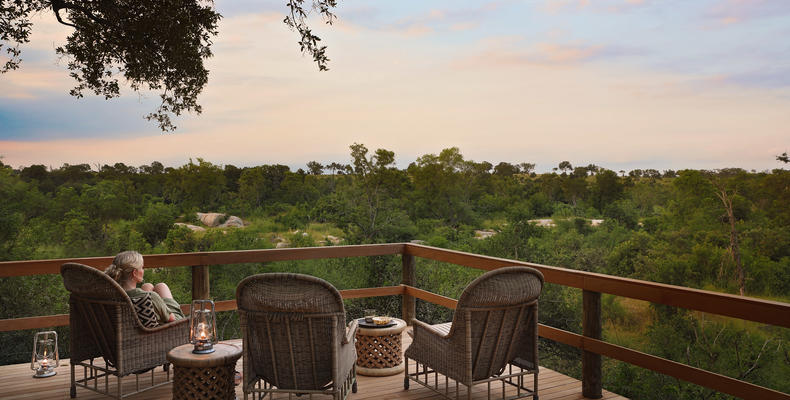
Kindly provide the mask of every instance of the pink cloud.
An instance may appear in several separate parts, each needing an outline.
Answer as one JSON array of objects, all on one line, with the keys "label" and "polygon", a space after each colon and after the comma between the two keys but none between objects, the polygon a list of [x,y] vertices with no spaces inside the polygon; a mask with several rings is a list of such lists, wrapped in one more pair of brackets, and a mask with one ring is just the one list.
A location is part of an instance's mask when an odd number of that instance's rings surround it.
[{"label": "pink cloud", "polygon": [[397,31],[406,36],[413,37],[423,36],[432,33],[434,29],[424,24],[416,23],[401,28],[397,30]]},{"label": "pink cloud", "polygon": [[739,22],[740,21],[739,18],[730,16],[731,17],[724,17],[718,20],[721,22],[721,23],[727,25]]},{"label": "pink cloud", "polygon": [[465,31],[474,29],[478,27],[479,27],[480,23],[478,22],[466,22],[464,23],[457,23],[450,26],[450,30],[455,31]]},{"label": "pink cloud", "polygon": [[589,1],[583,0],[548,0],[543,3],[541,8],[543,11],[551,14],[555,14],[569,10],[579,10],[589,5]]},{"label": "pink cloud", "polygon": [[479,26],[481,22],[486,16],[499,8],[500,2],[489,2],[475,8],[447,9],[433,9],[421,15],[410,16],[387,26],[386,30],[404,33],[408,36],[418,36],[442,30],[461,31],[473,29]]},{"label": "pink cloud", "polygon": [[576,64],[588,60],[600,52],[601,46],[572,46],[548,43],[541,43],[536,46],[536,50],[533,56],[533,59],[552,64]]},{"label": "pink cloud", "polygon": [[591,9],[598,12],[617,13],[627,11],[634,7],[646,5],[646,0],[598,0],[594,1],[588,0],[545,0],[540,9],[546,13],[555,14],[566,12],[574,12],[586,9]]},{"label": "pink cloud", "polygon": [[476,65],[494,66],[521,65],[550,66],[569,66],[581,64],[595,58],[603,53],[603,46],[578,44],[538,43],[526,49],[515,47],[513,38],[500,38],[496,40],[488,40],[486,48],[462,62],[461,65],[471,66]]},{"label": "pink cloud", "polygon": [[768,0],[727,0],[719,3],[709,9],[707,13],[708,17],[722,24],[728,25],[734,23],[743,22],[748,20],[786,15],[790,15],[790,2],[786,1]]}]

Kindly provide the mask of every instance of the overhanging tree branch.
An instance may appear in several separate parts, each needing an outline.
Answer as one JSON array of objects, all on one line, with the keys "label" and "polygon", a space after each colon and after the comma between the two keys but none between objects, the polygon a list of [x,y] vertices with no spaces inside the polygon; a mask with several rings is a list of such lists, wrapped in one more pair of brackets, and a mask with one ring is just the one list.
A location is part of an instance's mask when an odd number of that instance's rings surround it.
[{"label": "overhanging tree branch", "polygon": [[[176,129],[171,118],[185,112],[200,114],[202,109],[196,100],[208,81],[208,72],[202,62],[213,55],[211,49],[221,15],[215,10],[213,0],[8,0],[0,2],[0,48],[8,57],[7,61],[0,59],[0,74],[20,67],[20,45],[28,42],[32,26],[28,18],[35,13],[51,9],[58,23],[74,28],[65,45],[56,49],[56,53],[67,60],[68,73],[77,83],[70,91],[71,96],[82,97],[86,90],[109,99],[120,95],[120,76],[133,91],[159,91],[162,102],[156,110],[145,117],[149,120],[155,121],[164,132]],[[335,17],[330,10],[336,6],[336,0],[313,0],[311,5],[305,4],[305,0],[288,0],[290,14],[285,19],[286,24],[301,33],[300,50],[312,55],[320,70],[327,70],[326,46],[318,46],[320,38],[313,34],[307,22],[311,9],[316,11],[331,25]]]},{"label": "overhanging tree branch", "polygon": [[86,8],[74,3],[68,2],[61,0],[52,0],[52,9],[55,15],[58,22],[64,25],[70,26],[75,28],[79,28],[76,25],[63,21],[59,13],[61,9],[72,10],[81,12],[85,16],[100,24],[109,24],[110,22],[102,18],[95,16],[92,11]]}]

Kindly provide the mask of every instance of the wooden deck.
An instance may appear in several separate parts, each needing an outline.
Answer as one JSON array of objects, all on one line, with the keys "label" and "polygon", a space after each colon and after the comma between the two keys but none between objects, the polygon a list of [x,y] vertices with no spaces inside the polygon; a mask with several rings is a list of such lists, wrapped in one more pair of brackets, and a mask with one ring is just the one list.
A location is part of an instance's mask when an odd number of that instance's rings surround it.
[{"label": "wooden deck", "polygon": [[[33,379],[29,364],[21,364],[0,366],[0,399],[8,400],[23,399],[69,399],[69,360],[62,360],[55,376],[47,378]],[[350,395],[349,400],[378,400],[401,399],[439,400],[443,397],[412,381],[409,390],[403,391],[403,373],[387,377],[376,377],[358,376],[358,392]],[[538,382],[540,400],[574,400],[585,399],[581,393],[581,382],[560,373],[541,367]],[[165,385],[127,398],[131,400],[171,399],[171,385]],[[107,399],[107,397],[86,389],[77,388],[77,399],[91,400],[96,399]],[[486,385],[477,385],[472,399],[486,399]],[[613,400],[627,400],[626,398],[604,390],[602,399]],[[155,378],[157,382],[165,376],[159,367]],[[238,399],[243,399],[242,388],[238,386],[235,391]],[[405,348],[410,344],[410,337],[404,333],[403,338]],[[232,340],[227,342],[241,346],[241,340]],[[133,388],[134,380],[129,378],[129,388]],[[242,371],[242,363],[239,359],[237,370]],[[141,376],[141,387],[144,376],[150,378],[150,373]],[[326,396],[315,396],[316,399],[330,397]],[[287,395],[274,397],[288,399]],[[465,399],[465,394],[463,390],[461,399]],[[495,389],[492,384],[492,393]]]}]

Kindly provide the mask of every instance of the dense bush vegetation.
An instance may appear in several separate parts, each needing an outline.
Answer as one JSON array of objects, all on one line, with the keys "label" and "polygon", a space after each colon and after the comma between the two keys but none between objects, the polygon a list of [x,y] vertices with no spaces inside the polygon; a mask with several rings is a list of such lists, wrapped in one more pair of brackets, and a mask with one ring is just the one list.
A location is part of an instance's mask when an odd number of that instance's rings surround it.
[{"label": "dense bush vegetation", "polygon": [[[296,246],[332,245],[330,236],[342,237],[344,244],[399,242],[419,239],[429,245],[639,279],[788,301],[790,292],[790,172],[780,169],[767,172],[748,172],[741,169],[615,172],[592,165],[577,168],[563,161],[553,173],[535,174],[533,165],[467,161],[455,147],[421,157],[404,169],[395,168],[395,153],[381,149],[371,153],[364,145],[351,145],[351,164],[333,163],[325,167],[315,162],[295,172],[280,164],[249,167],[222,166],[200,159],[177,168],[165,167],[159,162],[134,168],[120,163],[95,170],[86,164],[66,165],[53,170],[37,164],[15,170],[0,164],[0,261],[112,255],[127,248],[151,253],[270,248],[280,239]],[[789,333],[786,329],[774,328],[604,295],[605,340],[790,393]],[[401,273],[398,257],[361,258],[217,266],[211,268],[211,296],[218,300],[233,298],[236,284],[245,276],[264,271],[296,271],[320,276],[341,289],[397,284]],[[0,319],[67,312],[66,295],[58,275],[0,279]],[[633,399],[722,398],[726,396],[622,363],[605,360],[605,387]],[[541,322],[564,329],[580,332],[580,292],[573,289],[548,284],[541,298]],[[455,298],[481,271],[424,260],[417,262],[420,287]],[[212,211],[238,215],[249,223],[244,227],[193,232],[172,222],[195,223],[195,211]],[[548,342],[542,343],[542,364],[579,376],[578,350]],[[190,300],[190,275],[185,268],[146,270],[146,281],[167,281],[180,303]],[[1,334],[2,363],[23,362],[29,357],[29,331]],[[397,316],[400,312],[399,298],[376,298],[346,302],[349,316],[358,316],[363,308],[374,307]],[[450,320],[451,311],[418,301],[418,316],[427,321]],[[224,337],[238,337],[238,324],[233,313],[221,314],[220,330]],[[479,228],[497,232],[488,239],[475,238]],[[540,226],[531,220],[553,218],[552,226]],[[61,327],[62,343],[68,343],[68,329]]]}]

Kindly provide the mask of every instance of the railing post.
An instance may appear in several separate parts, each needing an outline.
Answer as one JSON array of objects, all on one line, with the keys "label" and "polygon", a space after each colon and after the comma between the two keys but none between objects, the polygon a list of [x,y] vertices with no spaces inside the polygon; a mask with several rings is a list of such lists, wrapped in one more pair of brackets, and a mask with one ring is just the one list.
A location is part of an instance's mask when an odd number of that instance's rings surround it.
[{"label": "railing post", "polygon": [[198,266],[192,266],[192,299],[195,300],[209,299],[210,286],[209,285],[209,270],[207,265],[200,265]]},{"label": "railing post", "polygon": [[[412,286],[416,286],[415,256],[404,254],[402,256],[402,284]],[[414,297],[410,295],[404,294],[402,296],[402,318],[408,325],[412,325],[411,320],[416,317],[416,301]]]},{"label": "railing post", "polygon": [[[582,359],[582,386],[583,396],[587,398],[597,399],[602,397],[602,382],[601,355],[583,350]],[[601,293],[585,290],[583,290],[583,335],[590,338],[601,339],[602,330],[601,327]]]}]

